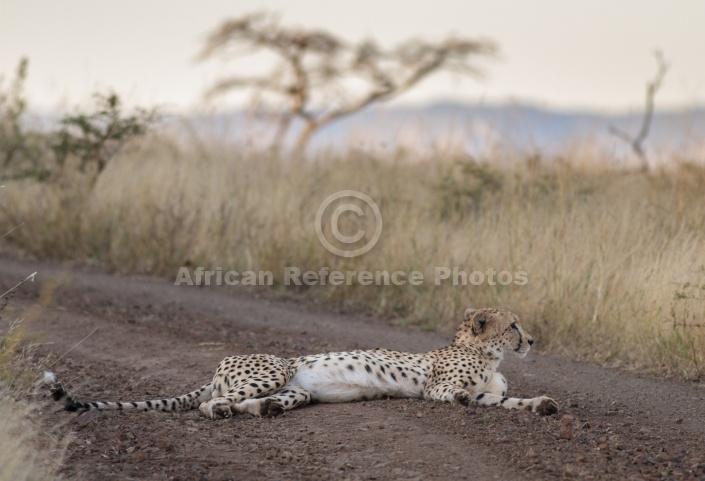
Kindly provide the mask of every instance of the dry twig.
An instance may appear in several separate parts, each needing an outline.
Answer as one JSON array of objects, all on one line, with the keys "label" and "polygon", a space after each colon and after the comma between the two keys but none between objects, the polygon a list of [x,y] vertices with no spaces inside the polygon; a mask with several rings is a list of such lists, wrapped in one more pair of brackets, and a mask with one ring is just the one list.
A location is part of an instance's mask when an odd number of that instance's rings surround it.
[{"label": "dry twig", "polygon": [[643,170],[648,170],[648,159],[643,147],[643,142],[647,138],[653,117],[654,103],[654,99],[657,92],[660,88],[667,72],[670,66],[665,60],[661,52],[656,50],[655,55],[658,65],[657,72],[653,80],[647,83],[646,96],[646,104],[641,127],[637,135],[633,136],[626,132],[614,126],[610,126],[609,132],[616,137],[628,143],[641,162]]}]

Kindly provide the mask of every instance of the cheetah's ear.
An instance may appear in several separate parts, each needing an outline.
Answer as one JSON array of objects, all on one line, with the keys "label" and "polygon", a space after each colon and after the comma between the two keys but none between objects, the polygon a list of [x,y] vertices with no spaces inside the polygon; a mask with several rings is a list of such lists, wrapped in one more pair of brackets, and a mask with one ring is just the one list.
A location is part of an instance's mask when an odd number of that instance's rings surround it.
[{"label": "cheetah's ear", "polygon": [[464,317],[465,320],[469,320],[477,311],[476,310],[472,308],[468,308],[465,312]]},{"label": "cheetah's ear", "polygon": [[478,335],[484,330],[486,323],[486,318],[485,314],[481,313],[477,313],[474,318],[472,326],[472,330],[473,334]]}]

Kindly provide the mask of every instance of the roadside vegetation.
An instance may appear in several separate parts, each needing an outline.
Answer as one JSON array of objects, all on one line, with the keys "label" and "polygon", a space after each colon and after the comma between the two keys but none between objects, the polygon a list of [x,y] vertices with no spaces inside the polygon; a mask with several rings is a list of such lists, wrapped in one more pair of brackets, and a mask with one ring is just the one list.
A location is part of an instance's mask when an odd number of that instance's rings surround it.
[{"label": "roadside vegetation", "polygon": [[[29,154],[16,154],[6,163],[0,207],[0,231],[7,232],[0,244],[42,258],[79,260],[123,272],[137,272],[175,278],[181,266],[239,271],[271,270],[275,281],[271,293],[304,296],[370,310],[380,316],[429,328],[453,326],[466,306],[500,306],[516,310],[543,347],[572,356],[701,378],[705,360],[705,168],[692,158],[677,156],[650,170],[628,168],[591,144],[576,146],[552,158],[497,145],[475,158],[453,150],[424,155],[407,150],[312,152],[276,148],[256,150],[223,138],[186,141],[175,134],[151,130],[156,116],[145,111],[125,113],[117,96],[98,96],[95,112],[66,117],[59,133],[25,133],[19,125],[19,138],[39,139],[42,168],[33,168]],[[329,194],[350,188],[369,195],[380,206],[385,226],[379,242],[368,254],[354,258],[337,257],[322,247],[313,228],[318,207]],[[312,270],[422,271],[425,280],[420,286],[283,286],[284,267]],[[435,286],[434,268],[453,265],[466,271],[526,271],[528,284],[454,286],[451,279]],[[104,127],[110,123],[125,127],[119,139],[106,139]],[[0,122],[15,122],[4,106]]]},{"label": "roadside vegetation", "polygon": [[[19,317],[20,313],[10,308],[16,292],[35,278],[33,274],[6,289],[0,285],[0,481],[37,481],[56,478],[64,456],[64,444],[50,425],[43,421],[36,421],[38,412],[47,404],[45,390],[37,401],[27,401],[36,397],[37,379],[46,360],[35,356],[35,347],[27,337],[24,327],[36,315],[36,310],[30,308]],[[42,133],[26,130],[22,123],[26,108],[26,102],[23,95],[23,86],[27,75],[28,61],[22,60],[18,66],[13,80],[7,87],[0,76],[0,205],[5,213],[12,211],[6,195],[9,191],[6,184],[21,179],[30,179],[41,184],[47,180],[47,170],[49,138]],[[0,242],[5,242],[16,228],[22,228],[23,222],[11,228],[0,228]]]},{"label": "roadside vegetation", "polygon": [[33,280],[33,274],[0,295],[0,481],[10,481],[25,480],[30,481],[56,478],[62,462],[66,443],[61,441],[62,436],[47,421],[41,420],[37,421],[37,412],[48,404],[44,391],[37,402],[27,402],[36,392],[38,374],[46,360],[35,357],[35,348],[26,338],[23,328],[23,323],[34,315],[29,309],[25,318],[8,318],[6,309],[17,291],[24,283]]}]

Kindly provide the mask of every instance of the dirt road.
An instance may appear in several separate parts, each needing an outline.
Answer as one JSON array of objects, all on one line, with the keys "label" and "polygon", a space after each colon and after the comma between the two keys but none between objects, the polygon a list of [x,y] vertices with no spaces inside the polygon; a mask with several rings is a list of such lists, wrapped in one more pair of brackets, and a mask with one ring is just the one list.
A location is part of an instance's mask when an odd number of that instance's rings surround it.
[{"label": "dirt road", "polygon": [[[64,472],[73,479],[201,479],[208,480],[293,479],[451,479],[705,479],[705,388],[694,383],[609,369],[532,351],[526,359],[507,359],[500,369],[509,381],[510,395],[529,396],[548,394],[560,402],[562,410],[558,416],[542,417],[529,413],[442,404],[417,400],[385,400],[339,405],[312,405],[269,420],[243,416],[213,422],[198,413],[98,413],[81,416],[61,411],[44,414],[70,420],[65,427],[75,433]],[[363,315],[345,315],[320,306],[260,298],[231,289],[176,286],[162,279],[108,275],[97,271],[0,257],[0,293],[35,270],[38,281],[19,292],[6,317],[18,317],[37,301],[43,288],[58,282],[52,301],[27,328],[41,345],[40,353],[61,356],[97,327],[97,331],[62,358],[53,368],[79,400],[140,400],[182,394],[209,381],[218,362],[227,355],[263,352],[286,356],[330,350],[382,347],[421,352],[448,344],[452,332],[428,332],[390,325]]]}]

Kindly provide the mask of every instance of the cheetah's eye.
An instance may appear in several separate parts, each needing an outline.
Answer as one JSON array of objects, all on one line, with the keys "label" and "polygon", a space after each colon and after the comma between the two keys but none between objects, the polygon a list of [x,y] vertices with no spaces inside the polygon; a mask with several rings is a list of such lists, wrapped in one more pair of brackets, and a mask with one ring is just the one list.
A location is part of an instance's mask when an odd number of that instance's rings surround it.
[{"label": "cheetah's eye", "polygon": [[518,328],[516,324],[516,322],[512,322],[510,326],[513,329],[518,330]]}]

